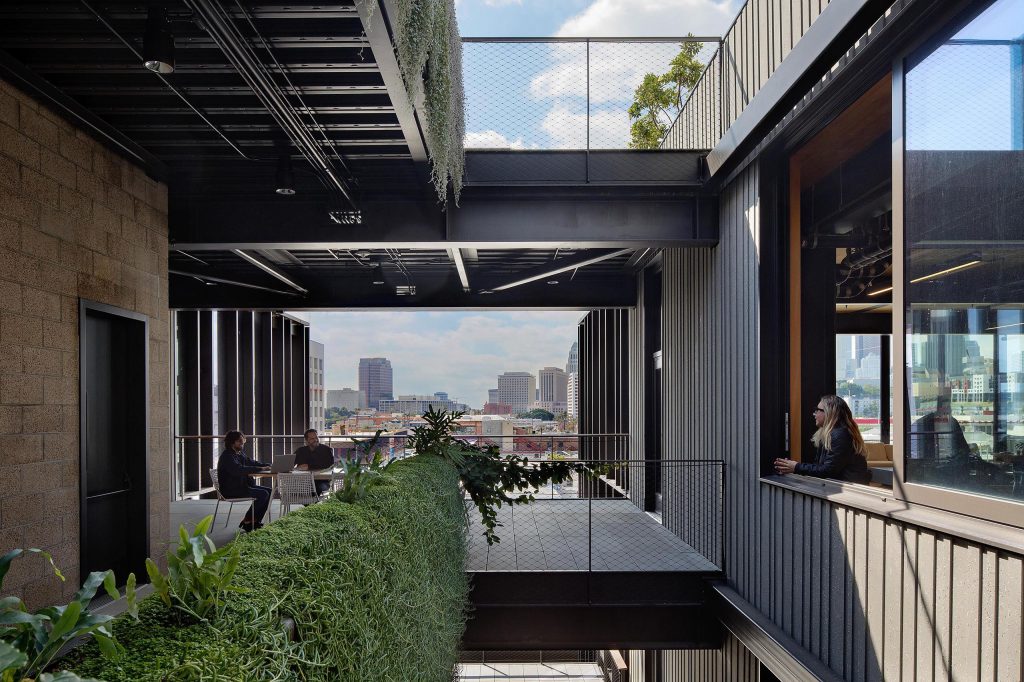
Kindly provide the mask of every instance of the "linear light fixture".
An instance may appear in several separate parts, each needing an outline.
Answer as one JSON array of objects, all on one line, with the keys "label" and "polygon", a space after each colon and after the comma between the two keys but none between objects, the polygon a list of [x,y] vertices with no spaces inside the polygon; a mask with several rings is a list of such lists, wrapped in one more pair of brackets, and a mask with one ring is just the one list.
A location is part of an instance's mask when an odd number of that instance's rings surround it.
[{"label": "linear light fixture", "polygon": [[467,272],[460,248],[450,248],[449,253],[455,265],[463,289],[466,293],[470,291],[470,286]]},{"label": "linear light fixture", "polygon": [[1024,322],[1018,322],[1014,323],[1006,324],[986,328],[987,331],[1000,329],[1004,328],[1024,326]]},{"label": "linear light fixture", "polygon": [[224,284],[264,291],[287,296],[297,296],[297,293],[290,291],[280,290],[230,279],[221,278],[204,274],[190,272],[173,269],[169,269],[167,273],[185,277],[190,277],[206,284]]},{"label": "linear light fixture", "polygon": [[253,265],[292,288],[304,295],[309,294],[308,290],[300,286],[278,270],[240,249],[232,249],[232,252]]},{"label": "linear light fixture", "polygon": [[911,280],[910,283],[916,283],[937,278],[973,267],[982,263],[983,261],[979,259],[976,259],[959,265],[944,269],[940,271]]},{"label": "linear light fixture", "polygon": [[880,295],[884,293],[892,291],[894,287],[890,286],[888,287],[871,292],[868,293],[867,296],[872,297]]},{"label": "linear light fixture", "polygon": [[539,273],[505,284],[491,288],[491,291],[500,291],[543,279],[545,280],[551,276],[611,259],[635,251],[631,248],[627,248],[604,253],[582,261],[577,260],[569,264]]}]

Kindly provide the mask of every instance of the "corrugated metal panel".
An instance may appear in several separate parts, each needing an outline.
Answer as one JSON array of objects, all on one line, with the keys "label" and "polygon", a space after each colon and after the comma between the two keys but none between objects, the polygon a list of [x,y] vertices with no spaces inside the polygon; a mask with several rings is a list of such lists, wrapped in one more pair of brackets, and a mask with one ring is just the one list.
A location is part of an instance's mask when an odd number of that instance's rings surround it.
[{"label": "corrugated metal panel", "polygon": [[704,74],[690,94],[679,115],[666,135],[663,147],[671,149],[711,149],[742,112],[827,4],[829,0],[748,0],[725,37],[719,49],[713,56]]},{"label": "corrugated metal panel", "polygon": [[[758,455],[758,168],[756,163],[742,170],[721,195],[721,236],[714,250],[667,250],[663,258],[663,451],[666,457],[719,458],[726,460],[726,573],[731,586],[843,679],[860,680],[1021,680],[1024,630],[1024,557],[880,517],[861,510],[760,483]],[[718,652],[664,652],[665,682],[696,679],[757,679],[732,676],[731,669],[742,669],[746,658],[727,644]],[[666,484],[665,523],[674,530],[685,529],[685,511]]]}]

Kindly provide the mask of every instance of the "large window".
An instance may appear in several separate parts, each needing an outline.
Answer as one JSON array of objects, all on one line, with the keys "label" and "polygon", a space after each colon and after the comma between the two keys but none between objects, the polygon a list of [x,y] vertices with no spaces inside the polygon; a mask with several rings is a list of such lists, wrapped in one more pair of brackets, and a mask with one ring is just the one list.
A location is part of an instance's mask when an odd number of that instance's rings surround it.
[{"label": "large window", "polygon": [[1024,4],[1016,0],[998,0],[950,37],[937,44],[928,44],[906,60],[905,83],[904,228],[905,380],[905,478],[910,482],[991,495],[1024,500],[1024,246],[1024,17]]}]

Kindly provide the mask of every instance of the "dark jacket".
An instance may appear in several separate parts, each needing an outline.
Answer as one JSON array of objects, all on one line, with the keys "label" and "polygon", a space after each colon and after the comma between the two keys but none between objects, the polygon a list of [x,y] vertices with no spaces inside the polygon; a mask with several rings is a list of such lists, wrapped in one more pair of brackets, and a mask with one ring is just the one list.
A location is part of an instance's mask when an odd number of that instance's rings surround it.
[{"label": "dark jacket", "polygon": [[860,483],[869,483],[871,478],[864,455],[854,452],[853,441],[846,427],[837,425],[831,432],[831,449],[826,449],[823,445],[818,447],[816,463],[798,463],[795,468],[795,473],[805,475],[826,478],[833,478]]},{"label": "dark jacket", "polygon": [[249,474],[256,473],[261,469],[271,466],[253,459],[241,452],[237,453],[230,449],[226,449],[219,457],[217,468],[221,493],[226,497],[239,497],[248,495],[248,488],[255,484]]},{"label": "dark jacket", "polygon": [[308,446],[302,446],[295,451],[295,460],[294,464],[297,466],[305,464],[312,471],[322,470],[333,467],[334,461],[334,454],[331,448],[323,444],[318,444],[317,447],[311,450]]}]

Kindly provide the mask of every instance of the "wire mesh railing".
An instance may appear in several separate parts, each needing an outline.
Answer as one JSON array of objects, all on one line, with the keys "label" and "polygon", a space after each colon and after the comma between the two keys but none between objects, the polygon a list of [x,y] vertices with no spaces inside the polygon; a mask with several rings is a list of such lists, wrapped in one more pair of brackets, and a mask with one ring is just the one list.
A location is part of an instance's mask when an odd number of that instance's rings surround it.
[{"label": "wire mesh railing", "polygon": [[506,490],[507,495],[531,494],[535,500],[527,504],[502,506],[497,512],[499,543],[487,544],[482,522],[467,495],[470,521],[467,571],[683,571],[716,572],[724,566],[724,462],[717,460],[574,459],[588,468],[573,474],[567,482],[550,483],[532,490]]},{"label": "wire mesh railing", "polygon": [[[635,148],[656,148],[673,122],[687,91],[677,92],[672,84],[673,61],[685,53],[687,66],[703,68],[717,49],[719,38],[690,36],[671,38],[517,38],[463,38],[463,56],[466,125],[465,148],[470,149],[564,150],[609,150]],[[657,139],[636,135],[634,126],[641,116],[631,116],[630,108],[651,82],[644,83],[648,75],[661,79],[659,86],[664,95],[653,93],[658,105],[648,109],[662,132]]]},{"label": "wire mesh railing", "polygon": [[[488,546],[480,518],[467,494],[470,523],[467,570],[478,571],[570,570],[603,571],[719,571],[724,565],[724,461],[700,459],[643,459],[631,457],[629,434],[547,434],[459,434],[455,437],[475,446],[497,448],[502,454],[526,457],[528,464],[561,460],[584,465],[566,481],[548,484],[532,490],[509,490],[508,495],[532,494],[534,503],[501,507],[497,514],[499,542]],[[175,436],[173,489],[177,500],[192,498],[213,492],[209,475],[224,447],[222,435]],[[270,464],[276,456],[293,452],[304,444],[302,435],[278,434],[246,435],[245,454]],[[359,444],[371,436],[322,434],[319,441],[333,450],[336,464],[362,455]],[[375,447],[388,460],[414,455],[407,434],[382,434]]]}]

